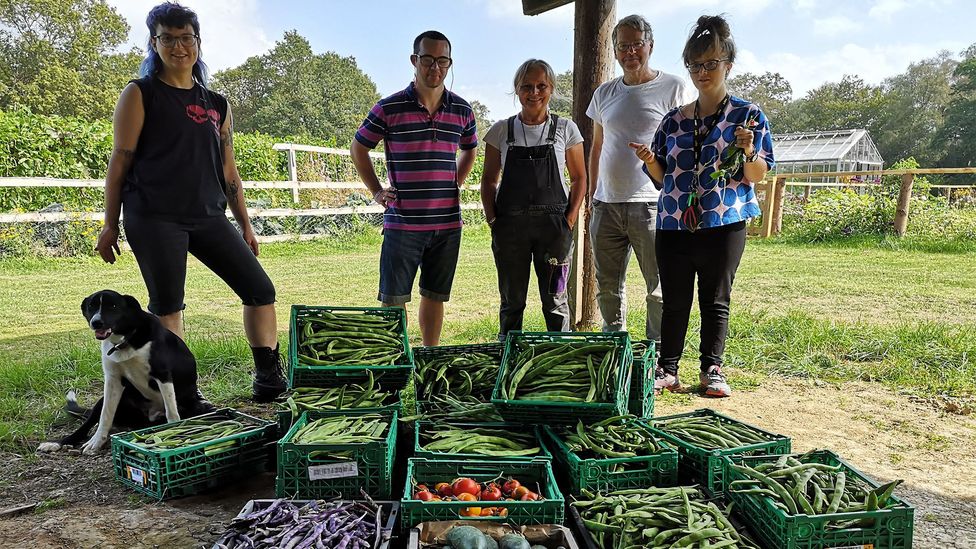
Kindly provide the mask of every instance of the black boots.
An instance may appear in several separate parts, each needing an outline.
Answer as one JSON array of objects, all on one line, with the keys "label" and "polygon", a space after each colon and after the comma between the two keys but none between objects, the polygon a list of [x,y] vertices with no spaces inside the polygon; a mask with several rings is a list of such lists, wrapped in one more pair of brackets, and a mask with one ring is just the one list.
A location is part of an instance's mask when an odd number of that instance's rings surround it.
[{"label": "black boots", "polygon": [[255,374],[252,386],[253,390],[253,400],[262,403],[271,402],[285,391],[288,383],[284,377],[283,365],[277,345],[273,350],[269,347],[251,348],[255,364]]}]

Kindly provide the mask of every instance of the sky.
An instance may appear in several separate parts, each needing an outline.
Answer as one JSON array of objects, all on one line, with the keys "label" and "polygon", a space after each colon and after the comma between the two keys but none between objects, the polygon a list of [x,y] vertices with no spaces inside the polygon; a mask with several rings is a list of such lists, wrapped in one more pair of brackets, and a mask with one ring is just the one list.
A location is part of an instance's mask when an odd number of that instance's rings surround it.
[{"label": "sky", "polygon": [[[530,56],[547,60],[559,74],[573,67],[573,5],[569,4],[539,16],[522,16],[520,0],[183,0],[184,4],[197,12],[201,22],[202,54],[213,72],[242,64],[248,57],[268,52],[287,30],[295,30],[308,39],[316,53],[331,51],[355,58],[359,67],[374,80],[381,95],[387,95],[406,87],[413,75],[409,59],[414,37],[427,29],[441,30],[452,41],[454,68],[446,83],[465,99],[479,101],[489,107],[491,119],[502,119],[518,111],[511,90],[515,69]],[[824,83],[840,80],[845,74],[856,74],[872,85],[903,72],[909,65],[947,50],[955,55],[976,41],[976,29],[972,24],[976,3],[972,0],[748,0],[742,3],[717,0],[617,0],[616,19],[637,12],[652,23],[655,43],[650,66],[688,79],[679,56],[692,26],[699,15],[726,13],[740,53],[731,74],[779,72],[791,83],[796,98]],[[145,48],[148,33],[144,19],[156,0],[108,0],[130,23],[129,44]]]}]

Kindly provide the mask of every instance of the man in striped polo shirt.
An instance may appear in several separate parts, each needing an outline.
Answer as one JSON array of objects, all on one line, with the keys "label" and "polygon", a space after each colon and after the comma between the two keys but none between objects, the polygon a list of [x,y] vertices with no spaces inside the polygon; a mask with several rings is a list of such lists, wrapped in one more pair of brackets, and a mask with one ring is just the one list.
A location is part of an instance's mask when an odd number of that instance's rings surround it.
[{"label": "man in striped polo shirt", "polygon": [[[375,201],[385,207],[378,299],[386,306],[401,306],[410,301],[414,278],[420,268],[420,293],[419,322],[424,346],[438,345],[443,320],[444,304],[449,298],[460,248],[461,224],[459,188],[473,167],[477,144],[475,117],[470,104],[444,87],[444,80],[452,64],[450,42],[441,32],[427,30],[415,39],[410,59],[415,69],[415,80],[405,89],[381,100],[373,107],[356,134],[351,146],[352,158],[360,177],[372,193]],[[390,187],[381,186],[368,154],[383,139]]]}]

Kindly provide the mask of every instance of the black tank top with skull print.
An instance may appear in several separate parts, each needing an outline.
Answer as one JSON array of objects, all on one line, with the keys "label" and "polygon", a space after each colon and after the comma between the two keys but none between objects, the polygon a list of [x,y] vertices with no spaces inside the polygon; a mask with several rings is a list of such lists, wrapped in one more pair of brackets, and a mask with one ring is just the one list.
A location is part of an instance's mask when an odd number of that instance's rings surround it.
[{"label": "black tank top with skull print", "polygon": [[220,141],[220,128],[227,114],[227,102],[224,97],[203,87],[198,83],[191,89],[174,88],[153,76],[131,81],[142,91],[145,119],[138,142],[132,166],[126,178],[122,193],[123,214],[174,220],[200,218],[225,215],[226,201]]}]

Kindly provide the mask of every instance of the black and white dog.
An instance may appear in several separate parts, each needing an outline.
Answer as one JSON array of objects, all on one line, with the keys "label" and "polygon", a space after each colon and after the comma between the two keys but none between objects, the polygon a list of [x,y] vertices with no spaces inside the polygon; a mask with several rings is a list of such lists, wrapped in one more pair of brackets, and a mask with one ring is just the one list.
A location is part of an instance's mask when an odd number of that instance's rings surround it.
[{"label": "black and white dog", "polygon": [[157,317],[143,310],[135,297],[104,289],[83,299],[81,309],[97,340],[101,341],[101,357],[104,379],[103,397],[89,410],[79,409],[72,393],[68,394],[68,410],[83,416],[83,424],[74,432],[59,441],[42,443],[37,450],[43,452],[53,452],[67,446],[76,446],[84,442],[93,426],[97,423],[96,433],[81,446],[84,454],[96,453],[104,446],[112,429],[130,430],[207,413],[216,409],[197,391],[197,371],[194,357],[184,342],[161,324]]}]

